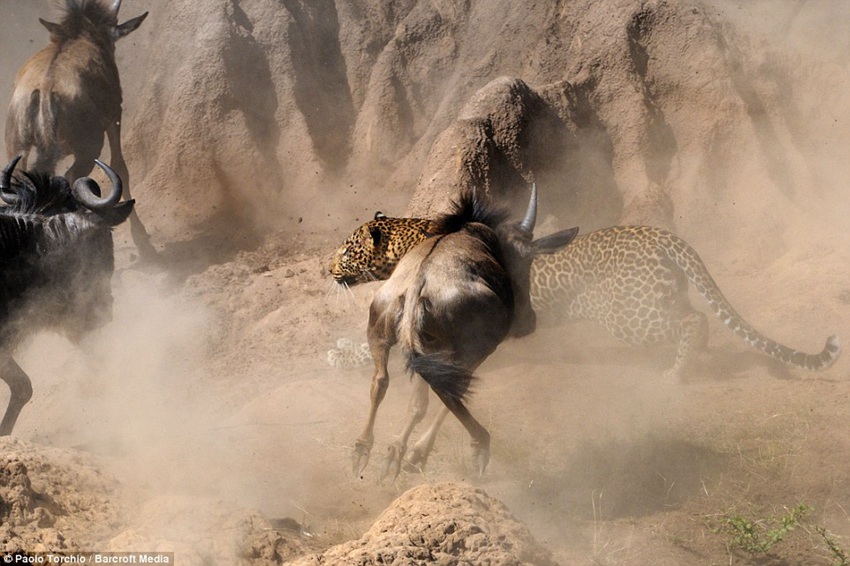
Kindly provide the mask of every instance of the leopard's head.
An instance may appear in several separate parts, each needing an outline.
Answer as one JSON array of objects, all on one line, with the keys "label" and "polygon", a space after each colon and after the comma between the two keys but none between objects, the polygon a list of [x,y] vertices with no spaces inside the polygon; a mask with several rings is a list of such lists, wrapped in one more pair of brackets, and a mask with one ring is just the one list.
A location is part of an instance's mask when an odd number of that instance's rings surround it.
[{"label": "leopard's head", "polygon": [[402,257],[414,246],[433,234],[434,226],[432,220],[419,218],[390,218],[377,211],[374,219],[360,226],[347,238],[334,255],[330,267],[330,273],[337,283],[351,285],[371,281],[388,279]]}]

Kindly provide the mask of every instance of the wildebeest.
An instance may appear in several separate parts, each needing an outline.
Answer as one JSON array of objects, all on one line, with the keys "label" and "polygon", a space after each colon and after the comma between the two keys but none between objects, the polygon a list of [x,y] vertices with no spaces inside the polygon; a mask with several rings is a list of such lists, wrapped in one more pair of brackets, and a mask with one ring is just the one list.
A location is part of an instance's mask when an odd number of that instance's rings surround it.
[{"label": "wildebeest", "polygon": [[365,428],[356,442],[353,457],[353,472],[360,476],[367,464],[374,438],[373,430],[378,407],[385,395],[389,381],[387,362],[390,349],[399,340],[404,348],[409,370],[421,376],[410,404],[409,423],[391,448],[382,476],[397,475],[410,433],[428,409],[428,385],[464,426],[472,438],[473,455],[480,473],[484,472],[489,459],[490,434],[470,413],[464,403],[475,370],[507,336],[522,336],[534,331],[536,319],[529,300],[529,273],[532,260],[537,254],[551,252],[567,244],[577,234],[577,229],[566,230],[538,240],[532,241],[537,205],[536,190],[534,186],[527,213],[521,223],[508,222],[504,211],[486,203],[472,191],[462,194],[453,211],[437,220],[437,235],[417,245],[402,258],[392,275],[377,293],[370,307],[368,341],[375,365],[370,394],[371,406]]},{"label": "wildebeest", "polygon": [[102,326],[111,319],[112,305],[111,279],[114,269],[112,227],[126,220],[133,208],[134,200],[120,202],[123,184],[117,173],[101,162],[96,162],[110,179],[112,187],[107,196],[101,197],[98,185],[90,178],[79,178],[72,187],[63,177],[28,171],[16,177],[11,176],[20,158],[15,158],[0,174],[0,197],[10,205],[0,207],[0,377],[11,389],[11,397],[0,427],[0,435],[10,435],[21,410],[31,397],[32,389],[29,377],[12,358],[13,350],[22,338],[42,328],[56,328],[76,343],[87,332]]},{"label": "wildebeest", "polygon": [[[98,0],[65,0],[65,13],[59,24],[38,19],[50,33],[50,43],[27,60],[17,74],[6,123],[5,142],[9,159],[19,155],[23,156],[21,167],[55,174],[58,161],[68,155],[75,159],[65,175],[69,183],[92,172],[94,160],[100,156],[104,143],[104,132],[109,141],[110,163],[125,185],[129,186],[129,174],[121,149],[122,92],[115,56],[115,42],[139,27],[148,12],[118,25],[118,14],[122,0],[115,0],[109,7]],[[154,253],[147,232],[134,212],[130,220],[133,238],[141,254],[148,256]],[[28,164],[28,158],[33,148],[37,154],[34,163]]]}]

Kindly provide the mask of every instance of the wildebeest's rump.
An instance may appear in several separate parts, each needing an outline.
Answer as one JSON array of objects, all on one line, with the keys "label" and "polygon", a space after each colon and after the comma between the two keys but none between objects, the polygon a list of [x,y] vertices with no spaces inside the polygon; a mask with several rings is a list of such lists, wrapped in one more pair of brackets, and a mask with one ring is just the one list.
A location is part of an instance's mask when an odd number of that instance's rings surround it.
[{"label": "wildebeest's rump", "polygon": [[353,462],[354,472],[359,475],[367,464],[373,441],[373,430],[376,414],[388,386],[387,358],[393,343],[402,342],[410,368],[422,377],[410,405],[410,418],[403,432],[392,446],[382,476],[397,475],[410,433],[423,418],[428,405],[428,385],[470,433],[477,468],[483,474],[489,459],[490,434],[468,411],[463,401],[473,372],[508,335],[521,336],[533,331],[536,319],[529,300],[529,276],[531,261],[536,254],[550,252],[567,244],[577,234],[577,229],[567,230],[538,240],[532,241],[537,204],[536,190],[533,186],[527,214],[521,223],[509,223],[504,212],[485,203],[474,193],[463,194],[452,213],[437,220],[436,235],[418,244],[403,257],[390,278],[377,293],[370,307],[368,338],[375,366],[371,389],[371,406],[366,427],[356,442]]},{"label": "wildebeest's rump", "polygon": [[[8,159],[22,155],[21,168],[55,174],[58,161],[69,154],[74,160],[64,177],[70,182],[89,174],[104,145],[104,133],[109,141],[111,166],[122,180],[129,199],[129,174],[121,148],[122,92],[115,56],[115,42],[138,28],[148,13],[118,24],[119,0],[107,5],[98,0],[65,0],[64,18],[58,23],[38,20],[50,33],[50,43],[28,59],[17,73],[6,122],[5,139]],[[131,220],[133,238],[141,254],[154,254],[147,232],[137,216],[133,213]],[[28,159],[33,150],[36,155],[35,161],[29,164]]]}]

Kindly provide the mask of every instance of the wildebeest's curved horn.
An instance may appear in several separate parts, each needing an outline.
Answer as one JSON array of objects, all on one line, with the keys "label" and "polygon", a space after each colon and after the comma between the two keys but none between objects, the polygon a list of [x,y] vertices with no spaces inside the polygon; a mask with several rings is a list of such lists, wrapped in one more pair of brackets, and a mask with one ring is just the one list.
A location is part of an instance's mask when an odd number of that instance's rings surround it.
[{"label": "wildebeest's curved horn", "polygon": [[112,189],[109,195],[105,197],[98,197],[94,191],[90,188],[90,183],[96,184],[91,178],[87,177],[81,178],[76,180],[73,186],[73,195],[78,202],[90,210],[98,210],[112,207],[120,200],[123,189],[122,181],[114,170],[96,158],[95,163],[104,171],[111,181]]},{"label": "wildebeest's curved horn", "polygon": [[115,0],[112,6],[112,10],[117,17],[121,4],[121,0]]},{"label": "wildebeest's curved horn", "polygon": [[526,234],[531,235],[533,231],[536,222],[537,208],[537,195],[536,182],[532,184],[530,200],[526,214],[520,225],[520,230]]},{"label": "wildebeest's curved horn", "polygon": [[1,199],[8,204],[17,204],[20,200],[20,195],[12,191],[11,186],[11,179],[12,173],[22,156],[18,155],[5,167],[0,175],[0,199]]}]

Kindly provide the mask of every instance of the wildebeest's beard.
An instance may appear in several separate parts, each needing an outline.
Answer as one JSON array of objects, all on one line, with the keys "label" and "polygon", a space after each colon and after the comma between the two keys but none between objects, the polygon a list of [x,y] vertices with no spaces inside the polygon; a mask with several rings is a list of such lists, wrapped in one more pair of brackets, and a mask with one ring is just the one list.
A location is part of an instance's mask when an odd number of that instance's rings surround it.
[{"label": "wildebeest's beard", "polygon": [[19,249],[6,245],[3,251],[5,267],[2,273],[2,298],[5,312],[1,313],[6,322],[3,338],[10,340],[43,329],[52,329],[62,334],[75,343],[79,343],[86,334],[101,327],[111,320],[112,304],[111,279],[114,268],[113,247],[110,228],[93,214],[86,211],[41,218],[23,217],[19,220],[31,237],[22,241]]},{"label": "wildebeest's beard", "polygon": [[113,302],[111,280],[114,269],[113,244],[109,226],[101,222],[91,213],[83,215],[62,215],[52,219],[58,230],[65,230],[70,237],[69,245],[51,250],[45,258],[45,263],[57,279],[46,293],[54,293],[59,302],[56,306],[55,320],[59,321],[59,329],[73,342],[78,343],[86,334],[99,328],[111,321]]}]

